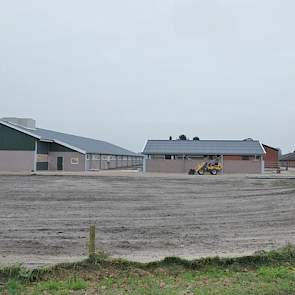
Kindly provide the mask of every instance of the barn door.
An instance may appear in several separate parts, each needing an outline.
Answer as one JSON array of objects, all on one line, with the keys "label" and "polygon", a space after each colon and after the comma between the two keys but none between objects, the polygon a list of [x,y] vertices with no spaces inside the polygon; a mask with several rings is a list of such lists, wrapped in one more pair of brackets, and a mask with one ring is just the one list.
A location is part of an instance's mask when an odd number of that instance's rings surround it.
[{"label": "barn door", "polygon": [[59,171],[63,170],[63,157],[57,157],[57,170],[59,170]]}]

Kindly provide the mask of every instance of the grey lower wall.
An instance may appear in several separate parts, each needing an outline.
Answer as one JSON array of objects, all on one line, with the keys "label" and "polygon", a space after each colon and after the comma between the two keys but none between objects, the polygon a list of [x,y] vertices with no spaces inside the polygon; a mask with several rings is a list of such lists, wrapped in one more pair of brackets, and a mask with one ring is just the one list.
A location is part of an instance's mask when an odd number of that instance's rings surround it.
[{"label": "grey lower wall", "polygon": [[112,160],[108,161],[104,160],[95,160],[87,160],[86,164],[87,170],[103,170],[121,168],[131,167],[136,164],[135,163],[131,161],[123,160]]},{"label": "grey lower wall", "polygon": [[103,160],[94,160],[90,159],[92,160],[86,160],[86,169],[89,170],[105,170],[111,168],[112,166],[116,167],[115,166],[113,162],[114,162],[113,160],[108,162],[109,161]]},{"label": "grey lower wall", "polygon": [[188,173],[189,170],[195,168],[197,164],[198,164],[204,161],[202,159],[198,160],[186,160],[178,159],[174,160],[154,159],[146,159],[145,166],[146,172],[150,172],[169,173]]},{"label": "grey lower wall", "polygon": [[254,174],[258,174],[262,173],[262,169],[263,161],[259,160],[225,160],[224,163],[224,173],[237,173]]},{"label": "grey lower wall", "polygon": [[[145,166],[146,172],[172,173],[188,173],[189,170],[196,167],[196,165],[204,161],[203,159],[195,160],[174,160],[152,159],[146,159]],[[259,161],[226,160],[224,163],[224,173],[233,173],[258,174],[262,172],[262,168],[263,162],[259,160]]]},{"label": "grey lower wall", "polygon": [[[63,171],[68,171],[72,172],[79,171],[85,171],[85,155],[81,154],[77,152],[50,152],[48,156],[48,169],[52,171],[56,171],[57,169],[57,157],[63,157]],[[71,164],[71,159],[73,158],[78,158],[79,160],[79,164]]]},{"label": "grey lower wall", "polygon": [[15,172],[28,171],[32,171],[34,168],[34,158],[35,152],[33,151],[10,151],[0,150],[0,171]]},{"label": "grey lower wall", "polygon": [[135,158],[129,157],[128,162],[126,158],[123,160],[121,156],[116,159],[107,160],[93,159],[92,154],[90,154],[90,159],[86,160],[86,170],[100,170],[115,169],[120,168],[135,167],[142,165],[142,160],[136,160]]}]

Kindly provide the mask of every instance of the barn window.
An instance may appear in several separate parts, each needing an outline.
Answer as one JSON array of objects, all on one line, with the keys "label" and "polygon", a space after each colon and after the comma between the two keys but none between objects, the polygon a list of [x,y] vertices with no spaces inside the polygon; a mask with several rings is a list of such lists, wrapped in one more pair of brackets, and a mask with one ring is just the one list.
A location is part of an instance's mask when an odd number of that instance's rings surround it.
[{"label": "barn window", "polygon": [[79,163],[79,158],[71,158],[71,164],[74,165],[78,165]]}]

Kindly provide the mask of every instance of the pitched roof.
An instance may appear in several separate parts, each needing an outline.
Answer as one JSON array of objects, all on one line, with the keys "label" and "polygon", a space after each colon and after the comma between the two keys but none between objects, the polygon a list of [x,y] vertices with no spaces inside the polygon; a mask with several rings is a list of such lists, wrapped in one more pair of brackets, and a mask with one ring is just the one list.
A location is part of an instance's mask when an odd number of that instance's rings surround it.
[{"label": "pitched roof", "polygon": [[293,153],[289,153],[285,155],[282,155],[280,159],[280,161],[295,161],[295,150]]},{"label": "pitched roof", "polygon": [[161,154],[200,155],[262,155],[266,153],[259,141],[251,140],[200,140],[196,141],[192,140],[148,140],[143,152],[143,154],[149,155],[156,154]]},{"label": "pitched roof", "polygon": [[78,151],[82,153],[92,153],[113,155],[130,156],[141,156],[138,154],[110,143],[103,141],[84,137],[63,133],[58,132],[40,128],[32,129],[26,128],[22,126],[12,124],[4,121],[0,121],[0,123],[17,130],[23,132],[27,134],[43,141],[49,141],[57,143]]},{"label": "pitched roof", "polygon": [[263,145],[263,147],[269,148],[276,151],[280,151],[280,149],[278,148],[273,147],[265,144],[261,144]]}]

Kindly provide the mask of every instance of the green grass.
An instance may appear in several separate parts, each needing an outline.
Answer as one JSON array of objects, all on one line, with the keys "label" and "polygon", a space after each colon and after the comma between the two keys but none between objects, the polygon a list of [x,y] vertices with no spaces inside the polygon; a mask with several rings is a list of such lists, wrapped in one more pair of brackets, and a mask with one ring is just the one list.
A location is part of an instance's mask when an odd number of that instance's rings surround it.
[{"label": "green grass", "polygon": [[35,284],[35,286],[27,289],[28,294],[69,294],[70,291],[74,291],[83,290],[87,289],[88,285],[88,283],[83,279],[78,277],[74,277],[66,280],[59,281],[57,280],[51,280]]},{"label": "green grass", "polygon": [[279,271],[284,274],[272,279],[277,270],[270,267],[264,267],[263,272],[266,276],[260,274],[260,268],[256,271],[241,272],[229,271],[222,271],[214,268],[209,271],[203,272],[183,272],[176,275],[165,273],[160,274],[156,273],[147,274],[143,277],[139,277],[135,275],[127,276],[121,276],[114,279],[105,278],[98,283],[98,293],[107,295],[116,294],[182,294],[238,295],[249,294],[295,294],[295,270],[291,268],[285,268],[281,267]]},{"label": "green grass", "polygon": [[22,291],[23,287],[21,283],[15,280],[9,280],[7,284],[7,288],[8,294],[12,295],[17,294],[18,294]]},{"label": "green grass", "polygon": [[161,261],[145,264],[97,256],[79,263],[59,265],[48,269],[26,270],[20,267],[8,268],[0,270],[0,285],[4,284],[2,294],[24,294],[28,295],[43,294],[114,294],[163,295],[167,294],[228,295],[244,295],[248,294],[267,295],[288,295],[295,294],[295,249],[292,245],[275,251],[261,252],[254,255],[236,258],[207,258],[190,261],[174,257],[167,258]]}]

